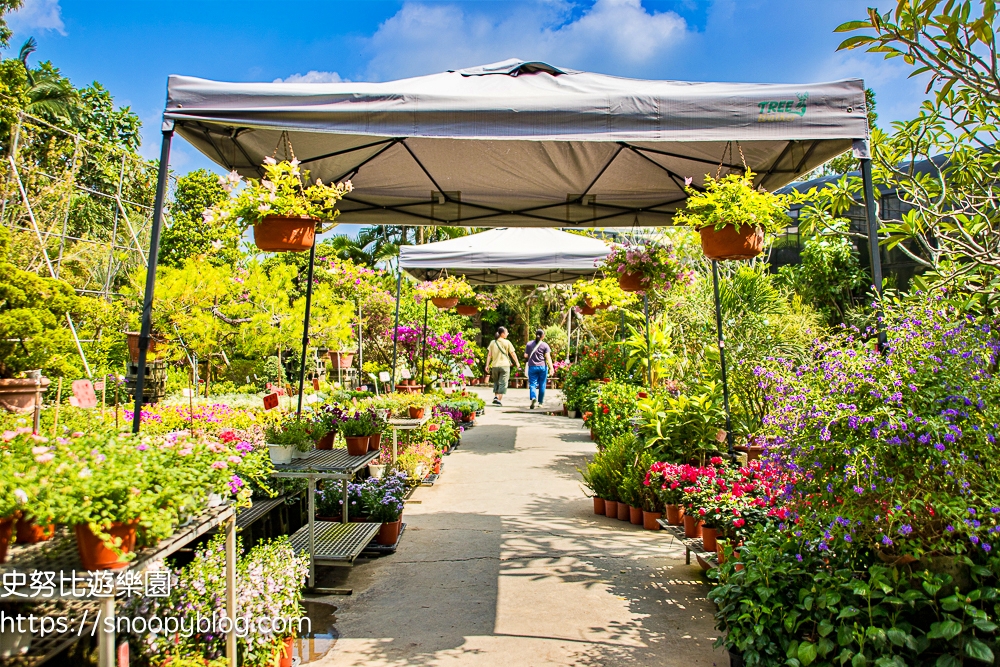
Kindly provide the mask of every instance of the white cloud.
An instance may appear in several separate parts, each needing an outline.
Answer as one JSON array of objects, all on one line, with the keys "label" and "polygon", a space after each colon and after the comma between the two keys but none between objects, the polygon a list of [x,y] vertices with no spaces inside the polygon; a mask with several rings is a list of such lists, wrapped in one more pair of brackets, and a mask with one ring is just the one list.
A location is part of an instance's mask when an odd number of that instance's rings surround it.
[{"label": "white cloud", "polygon": [[394,16],[383,22],[367,44],[372,54],[367,73],[371,79],[384,79],[422,74],[483,64],[514,57],[546,61],[554,65],[638,76],[686,41],[687,29],[684,19],[672,12],[650,12],[643,7],[640,0],[598,0],[578,17],[571,17],[572,6],[564,2],[506,3],[501,13],[492,13],[473,4],[426,4],[408,1]]},{"label": "white cloud", "polygon": [[25,0],[21,8],[7,16],[7,20],[14,31],[37,30],[51,30],[66,36],[65,26],[61,16],[61,8],[58,0]]},{"label": "white cloud", "polygon": [[345,81],[337,72],[332,72],[312,70],[305,74],[297,73],[284,78],[278,78],[274,79],[273,83],[337,83]]}]

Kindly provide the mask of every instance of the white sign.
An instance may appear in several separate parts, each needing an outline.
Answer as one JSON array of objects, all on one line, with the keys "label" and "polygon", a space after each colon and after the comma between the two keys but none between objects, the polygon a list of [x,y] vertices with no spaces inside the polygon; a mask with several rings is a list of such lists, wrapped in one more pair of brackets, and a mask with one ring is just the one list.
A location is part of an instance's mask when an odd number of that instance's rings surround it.
[{"label": "white sign", "polygon": [[474,377],[474,375],[471,369],[467,367],[462,370],[462,376],[465,377],[469,378]]},{"label": "white sign", "polygon": [[381,371],[378,375],[380,381],[383,382],[389,382],[391,379],[390,373],[386,371]]},{"label": "white sign", "polygon": [[193,398],[195,394],[194,395],[194,390],[190,388],[183,388],[182,391],[182,396],[185,398]]},{"label": "white sign", "polygon": [[404,368],[403,370],[402,368],[401,375],[402,379],[410,379],[411,377],[409,370]]},{"label": "white sign", "polygon": [[303,396],[303,402],[308,405],[318,402],[320,398],[313,394],[307,394]]}]

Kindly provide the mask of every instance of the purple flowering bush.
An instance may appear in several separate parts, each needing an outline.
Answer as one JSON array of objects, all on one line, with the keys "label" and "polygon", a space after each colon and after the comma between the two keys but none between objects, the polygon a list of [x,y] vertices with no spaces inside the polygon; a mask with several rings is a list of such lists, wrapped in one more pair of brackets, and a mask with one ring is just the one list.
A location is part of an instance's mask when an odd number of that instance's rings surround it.
[{"label": "purple flowering bush", "polygon": [[764,364],[757,371],[774,405],[765,423],[777,439],[769,454],[797,474],[799,481],[788,493],[796,511],[796,524],[815,538],[818,549],[832,549],[849,542],[878,551],[885,555],[930,556],[948,554],[988,554],[1000,540],[1000,470],[996,442],[1000,421],[1000,382],[996,374],[1000,342],[995,329],[960,313],[941,296],[923,297],[886,305],[885,321],[889,345],[883,355],[853,330],[814,344],[810,361],[799,365],[777,359]]}]

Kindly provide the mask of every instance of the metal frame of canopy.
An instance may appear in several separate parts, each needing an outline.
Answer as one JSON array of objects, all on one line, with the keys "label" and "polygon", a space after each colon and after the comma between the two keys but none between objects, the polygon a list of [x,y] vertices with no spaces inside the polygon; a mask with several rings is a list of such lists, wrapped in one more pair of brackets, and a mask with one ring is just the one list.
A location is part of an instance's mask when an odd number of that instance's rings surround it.
[{"label": "metal frame of canopy", "polygon": [[[630,80],[562,70],[545,64],[511,61],[449,74],[377,84],[227,84],[171,76],[164,121],[140,333],[133,430],[138,433],[171,143],[176,128],[207,157],[230,169],[256,175],[261,159],[285,132],[304,141],[311,150],[305,161],[329,181],[368,176],[372,171],[390,182],[399,159],[419,172],[424,195],[392,196],[392,182],[366,188],[362,182],[344,203],[341,222],[481,226],[662,226],[683,203],[684,174],[676,162],[742,171],[743,165],[725,163],[725,150],[735,141],[744,151],[762,186],[777,187],[852,146],[861,166],[874,284],[880,295],[883,288],[862,81],[802,85],[701,84]],[[511,177],[507,192],[536,185],[517,171],[507,156],[520,152],[535,159],[521,165],[537,169],[540,159],[554,185],[545,200],[523,205],[476,200],[476,193],[450,190],[451,180],[439,178],[449,165],[460,169],[472,159]],[[315,245],[310,256],[298,410],[301,414]],[[632,187],[629,176],[642,167],[661,181],[616,198],[616,189]],[[514,78],[530,83],[529,94],[515,100],[506,90]],[[443,146],[454,152],[431,167],[425,149]],[[721,314],[716,296],[718,341],[724,378],[726,366]],[[558,105],[585,89],[584,104]],[[563,172],[573,169],[575,178],[567,195]],[[464,85],[475,93],[464,98],[457,91]],[[613,182],[614,188],[598,187],[602,179]],[[805,99],[816,110],[806,117]],[[712,263],[717,295],[717,263]],[[452,87],[439,96],[433,88]],[[792,109],[797,96],[802,114]],[[341,136],[351,145],[334,145]],[[549,215],[562,207],[565,216]],[[499,192],[505,187],[486,181]]]}]

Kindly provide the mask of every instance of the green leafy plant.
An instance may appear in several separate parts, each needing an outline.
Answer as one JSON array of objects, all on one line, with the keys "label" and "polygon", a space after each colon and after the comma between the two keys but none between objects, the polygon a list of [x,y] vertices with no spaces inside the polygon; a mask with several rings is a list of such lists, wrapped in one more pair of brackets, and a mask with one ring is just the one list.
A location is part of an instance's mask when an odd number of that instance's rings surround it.
[{"label": "green leafy plant", "polygon": [[697,229],[709,227],[719,230],[728,225],[732,225],[738,229],[744,226],[759,228],[766,232],[776,233],[787,227],[791,220],[787,217],[788,197],[756,189],[753,184],[755,175],[749,169],[743,174],[731,174],[717,180],[706,174],[703,192],[687,186],[688,199],[684,209],[675,214],[674,224],[691,226]]},{"label": "green leafy plant", "polygon": [[646,446],[652,449],[659,460],[679,462],[697,461],[701,464],[725,442],[725,414],[723,408],[721,386],[711,381],[693,390],[673,396],[667,393],[649,407],[658,408],[655,412],[647,411],[641,428]]},{"label": "green leafy plant", "polygon": [[426,281],[419,284],[415,289],[416,294],[422,299],[433,299],[438,298],[442,299],[455,298],[464,299],[475,298],[475,293],[473,289],[464,278],[453,276],[448,276],[432,281]]},{"label": "green leafy plant", "polygon": [[638,297],[635,293],[623,291],[619,285],[617,277],[607,277],[586,281],[579,281],[573,284],[574,296],[570,303],[581,305],[587,304],[592,307],[611,306],[618,308],[626,307],[638,303]]},{"label": "green leafy plant", "polygon": [[325,436],[329,429],[326,423],[321,420],[314,420],[307,418],[299,418],[295,415],[288,415],[280,423],[269,425],[265,430],[265,438],[267,443],[276,445],[293,446],[300,451],[307,451],[313,447],[315,441]]}]

